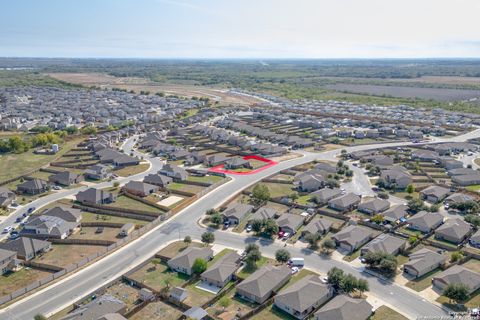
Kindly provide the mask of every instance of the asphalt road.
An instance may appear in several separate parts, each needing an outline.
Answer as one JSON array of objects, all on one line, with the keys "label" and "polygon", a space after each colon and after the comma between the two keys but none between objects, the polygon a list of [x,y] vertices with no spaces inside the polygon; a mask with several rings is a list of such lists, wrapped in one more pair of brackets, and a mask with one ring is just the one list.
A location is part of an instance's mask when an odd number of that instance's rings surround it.
[{"label": "asphalt road", "polygon": [[[206,230],[199,227],[196,222],[206,210],[217,206],[241,190],[272,174],[285,169],[317,159],[332,160],[340,150],[334,150],[321,153],[311,153],[305,152],[303,157],[294,159],[280,163],[255,175],[237,176],[231,181],[214,190],[172,218],[143,236],[93,264],[5,308],[0,311],[0,319],[31,319],[38,313],[50,315],[62,309],[129,270],[152,256],[164,244],[169,241],[182,238],[187,235],[197,238]],[[366,277],[369,281],[371,294],[384,300],[394,305],[411,318],[419,316],[439,316],[446,315],[445,311],[427,301],[423,300],[419,295],[399,286],[381,282],[377,279],[363,275],[360,270],[354,269],[347,263],[331,260],[327,260],[291,247],[292,254],[305,256],[307,265],[324,272],[333,266],[337,266],[358,276]],[[216,235],[217,239],[216,243],[235,248],[242,248],[248,241],[259,241],[254,238],[244,238],[239,235],[217,231]],[[348,152],[392,146],[403,146],[411,143],[398,143],[382,144],[345,148]],[[157,159],[148,159],[153,163],[148,172],[120,180],[124,183],[130,180],[140,179],[147,174],[158,170],[162,163]],[[272,243],[264,240],[260,242],[264,254],[271,255],[278,248],[278,244]],[[480,129],[467,134],[442,141],[463,141],[467,139],[480,136]],[[130,140],[124,149],[129,150],[134,142]],[[46,197],[45,201],[52,202],[52,195]],[[31,205],[40,206],[40,202]],[[79,190],[72,190],[73,194]]]}]

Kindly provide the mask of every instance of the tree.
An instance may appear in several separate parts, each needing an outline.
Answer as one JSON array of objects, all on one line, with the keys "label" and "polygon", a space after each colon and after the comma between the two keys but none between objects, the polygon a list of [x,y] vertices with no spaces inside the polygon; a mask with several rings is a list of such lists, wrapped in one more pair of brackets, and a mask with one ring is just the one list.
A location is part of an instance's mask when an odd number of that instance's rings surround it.
[{"label": "tree", "polygon": [[258,219],[254,219],[251,223],[252,230],[256,233],[260,233],[262,231],[263,225],[263,220]]},{"label": "tree", "polygon": [[383,274],[389,277],[395,275],[397,268],[397,260],[393,255],[382,252],[367,252],[364,256],[365,263],[372,269],[376,269]]},{"label": "tree", "polygon": [[451,254],[450,262],[454,263],[455,262],[459,261],[463,259],[463,255],[462,252],[458,251],[456,251]]},{"label": "tree", "polygon": [[408,201],[407,205],[411,211],[417,212],[420,211],[424,209],[424,204],[422,200],[417,198],[418,199],[412,199]]},{"label": "tree", "polygon": [[438,204],[432,204],[428,209],[429,212],[438,212],[438,211],[440,207],[440,205]]},{"label": "tree", "polygon": [[305,239],[309,244],[310,248],[315,250],[316,249],[318,248],[318,242],[321,238],[321,236],[320,234],[315,232],[316,233],[309,233],[304,237]]},{"label": "tree", "polygon": [[339,287],[344,293],[348,294],[356,290],[358,281],[356,277],[355,278],[352,274],[348,274],[344,276],[343,276],[340,281],[339,283]]},{"label": "tree", "polygon": [[113,183],[113,187],[116,188],[118,188],[120,184],[118,183],[120,182],[116,181]]},{"label": "tree", "polygon": [[34,316],[34,320],[47,320],[47,317],[41,314],[38,314]]},{"label": "tree", "polygon": [[334,179],[330,178],[328,180],[327,178],[326,185],[330,188],[338,188],[340,185],[338,181]]},{"label": "tree", "polygon": [[264,228],[264,233],[269,236],[271,237],[279,232],[279,228],[277,222],[273,219],[270,218],[265,221]]},{"label": "tree", "polygon": [[369,285],[367,280],[363,279],[358,279],[357,284],[357,288],[356,288],[359,292],[363,293],[369,291]]},{"label": "tree", "polygon": [[218,213],[218,211],[212,208],[213,209],[210,209],[206,211],[206,215],[212,215]]},{"label": "tree", "polygon": [[408,239],[409,244],[412,246],[414,246],[418,241],[419,240],[417,236],[410,236]]},{"label": "tree", "polygon": [[327,274],[328,279],[328,283],[332,285],[333,287],[338,289],[340,285],[340,283],[344,276],[344,271],[336,267],[334,267],[330,269]]},{"label": "tree", "polygon": [[232,300],[227,296],[223,296],[218,302],[218,303],[223,309],[224,310],[232,304]]},{"label": "tree", "polygon": [[218,227],[223,221],[223,220],[222,216],[218,213],[216,213],[211,216],[211,222]]},{"label": "tree", "polygon": [[282,263],[287,263],[290,258],[290,252],[285,249],[280,249],[275,252],[275,258],[277,262]]},{"label": "tree", "polygon": [[407,185],[406,190],[406,192],[409,194],[413,194],[415,190],[415,189],[414,185],[411,184]]},{"label": "tree", "polygon": [[154,266],[154,269],[156,269],[157,265],[161,264],[161,260],[159,258],[155,258],[151,260],[151,262]]},{"label": "tree", "polygon": [[458,304],[459,303],[463,303],[469,299],[469,289],[466,285],[459,283],[454,283],[449,285],[444,289],[443,294],[446,297]]},{"label": "tree", "polygon": [[203,273],[207,268],[207,262],[206,260],[201,258],[196,258],[192,267],[192,271],[197,275]]},{"label": "tree", "polygon": [[371,221],[375,223],[380,224],[384,222],[384,220],[385,220],[383,215],[381,214],[376,214],[376,215],[372,217]]},{"label": "tree", "polygon": [[299,196],[297,192],[293,192],[293,193],[289,195],[289,197],[294,204],[297,200],[298,200]]},{"label": "tree", "polygon": [[322,244],[321,243],[322,252],[328,254],[333,251],[336,247],[336,243],[335,242],[333,239],[328,238],[324,240]]},{"label": "tree", "polygon": [[246,255],[245,259],[246,263],[249,268],[254,269],[257,267],[256,264],[257,261],[261,260],[262,256],[260,251],[257,248],[256,250],[252,250]]},{"label": "tree", "polygon": [[353,175],[353,171],[351,170],[346,170],[345,172],[345,176],[348,177],[352,177]]},{"label": "tree", "polygon": [[251,253],[250,252],[255,250],[259,251],[259,246],[253,243],[248,244],[245,248],[245,254]]},{"label": "tree", "polygon": [[82,128],[81,131],[82,134],[91,135],[96,135],[97,133],[97,129],[93,126],[86,126]]},{"label": "tree", "polygon": [[258,184],[253,188],[252,193],[252,198],[258,203],[260,203],[271,200],[270,199],[270,192],[267,186],[263,184]]},{"label": "tree", "polygon": [[479,227],[480,225],[480,216],[472,214],[466,214],[464,218],[466,222],[473,224],[475,227]]},{"label": "tree", "polygon": [[213,233],[211,232],[204,232],[201,236],[201,241],[205,244],[210,244],[214,242],[215,241],[215,237]]},{"label": "tree", "polygon": [[185,244],[186,242],[187,246],[192,242],[192,240],[190,236],[185,236],[184,240],[183,240]]}]

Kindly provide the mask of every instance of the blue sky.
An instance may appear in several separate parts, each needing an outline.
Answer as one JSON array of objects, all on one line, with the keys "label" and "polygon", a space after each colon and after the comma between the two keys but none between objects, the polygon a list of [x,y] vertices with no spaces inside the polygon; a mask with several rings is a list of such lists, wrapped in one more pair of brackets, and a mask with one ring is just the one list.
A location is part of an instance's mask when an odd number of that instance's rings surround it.
[{"label": "blue sky", "polygon": [[479,0],[200,0],[12,0],[2,2],[0,21],[0,56],[49,57],[110,57],[181,58],[377,58],[381,57],[404,58],[427,57],[480,57]]}]

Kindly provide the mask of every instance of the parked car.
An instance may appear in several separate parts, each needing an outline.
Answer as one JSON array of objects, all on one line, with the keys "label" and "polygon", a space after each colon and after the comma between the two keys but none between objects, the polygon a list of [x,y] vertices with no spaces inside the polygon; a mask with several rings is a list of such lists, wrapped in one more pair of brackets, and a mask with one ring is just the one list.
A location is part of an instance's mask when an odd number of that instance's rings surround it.
[{"label": "parked car", "polygon": [[95,230],[96,235],[97,234],[103,233],[104,229],[105,228],[101,226],[99,227]]},{"label": "parked car", "polygon": [[297,267],[292,267],[291,270],[291,274],[295,274],[299,272],[299,268]]},{"label": "parked car", "polygon": [[36,209],[35,207],[30,207],[27,212],[30,213],[34,212]]},{"label": "parked car", "polygon": [[22,216],[18,217],[17,217],[15,221],[17,223],[21,222],[23,218]]},{"label": "parked car", "polygon": [[12,226],[8,226],[4,228],[2,233],[4,234],[9,233],[12,229],[13,231],[13,227]]},{"label": "parked car", "polygon": [[290,237],[290,233],[289,232],[285,232],[283,235],[282,240],[284,240],[284,241],[288,239]]},{"label": "parked car", "polygon": [[326,276],[324,277],[322,277],[321,280],[322,283],[327,284],[328,282],[328,277]]},{"label": "parked car", "polygon": [[251,225],[247,225],[246,230],[246,232],[251,232],[252,230],[252,226]]},{"label": "parked car", "polygon": [[226,221],[227,222],[224,222],[223,228],[226,229],[228,229],[230,226],[230,222]]},{"label": "parked car", "polygon": [[283,237],[285,233],[284,231],[279,231],[278,236],[279,238],[283,238]]}]

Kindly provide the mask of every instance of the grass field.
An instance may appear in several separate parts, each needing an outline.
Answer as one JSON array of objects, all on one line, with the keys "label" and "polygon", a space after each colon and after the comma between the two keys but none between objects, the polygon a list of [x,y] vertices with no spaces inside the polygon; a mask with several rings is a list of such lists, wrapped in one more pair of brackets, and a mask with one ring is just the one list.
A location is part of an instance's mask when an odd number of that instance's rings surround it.
[{"label": "grass field", "polygon": [[211,175],[203,176],[195,176],[189,175],[187,179],[187,181],[191,181],[200,182],[206,183],[213,184],[222,180],[224,178],[220,176]]},{"label": "grass field", "polygon": [[262,256],[261,260],[257,261],[257,267],[255,268],[249,268],[246,264],[238,273],[238,277],[244,279],[246,278],[257,270],[263,266],[268,263],[273,263],[274,261],[268,258]]},{"label": "grass field", "polygon": [[143,163],[133,166],[128,166],[121,169],[115,170],[114,173],[122,177],[126,177],[140,173],[144,172],[144,171],[148,170],[149,166],[149,164],[147,163]]},{"label": "grass field", "polygon": [[93,213],[87,212],[82,212],[82,222],[100,222],[107,221],[105,222],[124,223],[122,224],[129,223],[134,223],[134,224],[142,226],[148,223],[148,221],[133,219],[129,218],[121,217],[106,215],[101,215]]},{"label": "grass field", "polygon": [[28,268],[24,268],[20,270],[12,273],[5,274],[0,276],[0,296],[4,296],[24,287],[34,282],[46,277],[50,275],[50,273],[41,270]]},{"label": "grass field", "polygon": [[126,196],[119,196],[116,201],[111,204],[108,205],[108,206],[126,209],[137,210],[139,210],[157,213],[163,212],[161,210],[153,206],[151,206],[142,202],[129,198]]},{"label": "grass field", "polygon": [[194,185],[190,185],[182,183],[173,182],[168,185],[168,189],[174,191],[178,190],[179,191],[183,191],[193,193],[197,193],[204,189],[204,187]]},{"label": "grass field", "polygon": [[52,247],[53,249],[35,260],[38,262],[44,263],[61,267],[65,267],[73,263],[75,263],[101,250],[103,246],[77,245],[53,244]]},{"label": "grass field", "polygon": [[96,233],[97,227],[82,227],[81,230],[70,236],[69,239],[80,239],[101,240],[116,241],[118,240],[117,236],[120,231],[120,228],[110,228],[104,227],[102,233]]},{"label": "grass field", "polygon": [[409,319],[407,318],[396,311],[386,306],[380,306],[377,310],[376,308],[374,315],[373,315],[368,319],[371,320],[384,320],[386,319],[391,320],[405,320]]},{"label": "grass field", "polygon": [[155,265],[150,262],[140,269],[133,273],[129,277],[146,285],[156,290],[160,291],[166,287],[168,281],[170,287],[174,287],[179,286],[188,281],[189,277],[183,274],[171,271],[166,264],[162,263]]},{"label": "grass field", "polygon": [[[271,183],[262,183],[264,182],[260,183],[264,185],[269,189],[271,198],[274,198],[286,196],[288,196],[295,192],[292,190],[293,186],[292,184]],[[249,190],[253,190],[253,187],[250,187]]]},{"label": "grass field", "polygon": [[32,170],[36,169],[49,164],[53,160],[69,151],[84,139],[82,138],[77,138],[64,142],[66,143],[60,145],[61,149],[56,155],[35,155],[32,150],[19,154],[12,154],[0,155],[0,181],[7,180],[27,173]]},{"label": "grass field", "polygon": [[432,277],[440,273],[441,271],[440,269],[436,269],[428,273],[417,279],[410,281],[406,283],[406,286],[418,292],[422,291],[429,287],[431,284]]}]

